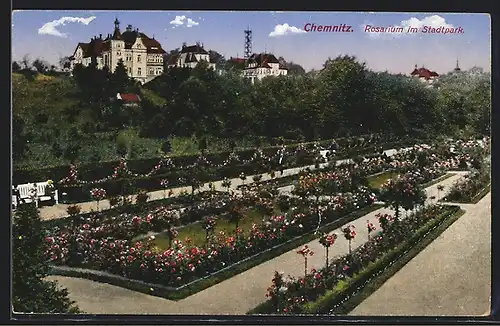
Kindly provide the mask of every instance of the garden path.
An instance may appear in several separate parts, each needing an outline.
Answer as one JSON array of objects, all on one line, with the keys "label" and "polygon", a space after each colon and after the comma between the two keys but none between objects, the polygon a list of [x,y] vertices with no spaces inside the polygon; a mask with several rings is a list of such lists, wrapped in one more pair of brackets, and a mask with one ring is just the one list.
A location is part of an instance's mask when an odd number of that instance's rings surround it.
[{"label": "garden path", "polygon": [[[49,279],[58,280],[60,284],[68,289],[71,298],[76,301],[82,310],[89,313],[134,314],[215,314],[242,315],[259,304],[265,301],[266,289],[270,286],[274,271],[284,271],[290,275],[301,276],[304,272],[304,266],[302,258],[295,252],[301,248],[297,248],[248,270],[191,296],[176,302],[124,289],[114,286],[76,278],[57,276],[50,276]],[[353,249],[367,241],[366,222],[368,219],[378,227],[378,222],[374,215],[381,213],[393,213],[392,209],[382,208],[368,214],[350,223],[356,226],[358,234],[352,245]],[[316,253],[308,261],[308,269],[324,267],[325,262],[324,249],[316,239],[307,244]],[[340,228],[334,231],[339,235],[339,240],[330,250],[330,257],[346,254],[348,250],[348,242],[343,238]],[[459,173],[427,188],[426,191],[428,196],[437,196],[437,185],[443,185],[446,189],[462,177],[463,173]],[[443,198],[445,191],[441,191],[439,195]]]},{"label": "garden path", "polygon": [[467,212],[458,220],[371,295],[352,311],[349,315],[410,316],[457,316],[490,315],[491,275],[491,191],[475,205],[467,204],[458,204]]},{"label": "garden path", "polygon": [[[48,220],[61,218],[69,216],[66,211],[69,204],[59,204],[57,205],[47,206],[39,208],[41,219],[44,220]],[[299,167],[284,170],[282,175],[277,171],[275,178],[278,178],[296,174],[307,168],[313,170],[315,169],[314,165]],[[92,210],[97,210],[97,205],[95,201],[90,202],[77,203],[81,208],[81,213],[86,213]],[[149,192],[150,197],[148,201],[163,199],[165,194],[163,190]],[[183,192],[191,192],[191,187],[186,187],[172,188],[173,196],[177,196]],[[231,179],[231,189],[236,190],[238,186],[243,184],[242,180],[238,178]],[[99,202],[99,207],[102,211],[110,208],[109,200],[103,200]],[[215,189],[224,191],[225,189],[222,185],[222,180],[213,182]],[[397,151],[394,149],[389,149],[384,152],[389,156],[394,155]],[[262,174],[262,181],[269,180],[273,178],[267,173]],[[350,159],[337,160],[337,165],[347,163]],[[253,183],[252,176],[248,176],[245,184]],[[200,190],[209,190],[207,182]],[[319,166],[324,168],[329,163],[324,163]]]}]

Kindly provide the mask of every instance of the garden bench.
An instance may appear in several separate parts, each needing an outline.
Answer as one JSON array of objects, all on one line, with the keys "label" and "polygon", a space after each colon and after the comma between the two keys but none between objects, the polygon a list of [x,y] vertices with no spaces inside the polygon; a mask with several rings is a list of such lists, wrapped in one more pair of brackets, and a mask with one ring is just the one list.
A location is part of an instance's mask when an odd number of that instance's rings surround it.
[{"label": "garden bench", "polygon": [[[41,182],[25,184],[18,185],[17,187],[13,188],[13,193],[12,197],[14,209],[21,203],[29,203],[34,200],[37,208],[40,201],[54,200],[57,205],[58,203],[58,191],[56,188],[51,195],[46,193],[49,182],[48,181],[44,182]],[[35,184],[36,186],[36,192],[35,189]]]}]

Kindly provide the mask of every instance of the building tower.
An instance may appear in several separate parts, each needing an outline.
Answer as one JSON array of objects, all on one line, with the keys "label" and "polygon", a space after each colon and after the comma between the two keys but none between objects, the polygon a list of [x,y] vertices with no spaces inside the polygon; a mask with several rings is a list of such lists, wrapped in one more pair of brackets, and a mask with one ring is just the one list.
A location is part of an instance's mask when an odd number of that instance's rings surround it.
[{"label": "building tower", "polygon": [[252,52],[252,31],[249,29],[248,29],[244,31],[245,35],[244,52],[244,58],[247,59],[251,56]]},{"label": "building tower", "polygon": [[456,62],[456,66],[454,70],[456,72],[462,71],[461,70],[459,66],[459,62],[458,58]]}]

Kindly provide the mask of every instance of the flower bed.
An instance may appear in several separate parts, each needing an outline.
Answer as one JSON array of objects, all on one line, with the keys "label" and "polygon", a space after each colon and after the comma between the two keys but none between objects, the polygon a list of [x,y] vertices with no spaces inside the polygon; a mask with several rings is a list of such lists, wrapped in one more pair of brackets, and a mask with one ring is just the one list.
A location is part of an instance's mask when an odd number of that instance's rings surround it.
[{"label": "flower bed", "polygon": [[271,298],[248,313],[251,314],[277,314],[325,313],[348,297],[357,288],[372,275],[398,258],[396,254],[403,253],[408,247],[421,240],[425,234],[459,211],[459,207],[449,206],[431,206],[402,220],[392,219],[391,215],[379,215],[380,222],[383,226],[384,231],[374,236],[367,242],[359,247],[352,253],[336,259],[330,263],[328,268],[313,270],[304,277],[284,279],[283,274],[276,272],[266,296]]},{"label": "flower bed", "polygon": [[77,214],[64,218],[45,220],[41,222],[48,228],[59,227],[63,227],[68,224],[75,223],[81,223],[78,221],[85,221],[93,219],[106,219],[123,214],[128,215],[132,214],[136,215],[145,216],[161,207],[169,207],[170,210],[181,210],[191,217],[185,219],[183,218],[179,219],[185,224],[197,220],[197,216],[203,216],[209,214],[215,214],[220,212],[221,203],[228,200],[228,194],[221,192],[216,192],[206,191],[190,195],[182,195],[148,202],[141,204],[136,203],[134,204],[118,205],[106,210],[98,212],[93,212]]},{"label": "flower bed", "polygon": [[447,202],[468,203],[475,203],[481,199],[488,192],[491,181],[489,170],[486,166],[480,170],[476,170],[467,175],[462,179],[453,184],[446,195],[442,200]]},{"label": "flower bed", "polygon": [[[78,277],[111,284],[136,291],[173,300],[177,300],[185,298],[238,274],[287,252],[295,248],[316,238],[316,232],[312,231],[275,246],[221,269],[216,272],[178,287],[165,286],[132,279],[101,271],[70,267],[59,265],[58,266],[52,265],[51,274],[72,277]],[[358,210],[344,216],[333,222],[324,225],[318,230],[327,232],[337,228],[342,225],[358,218],[382,207],[383,206],[375,204]]]},{"label": "flower bed", "polygon": [[[57,264],[102,270],[130,278],[170,286],[179,286],[210,274],[238,261],[313,230],[317,223],[317,215],[304,209],[291,212],[288,216],[274,216],[253,227],[248,236],[244,236],[238,231],[232,235],[219,235],[215,241],[204,248],[192,246],[188,243],[184,244],[177,240],[173,243],[173,247],[161,253],[153,252],[150,241],[132,243],[131,238],[136,234],[144,232],[158,217],[153,215],[141,220],[132,216],[132,220],[104,222],[100,220],[95,221],[91,220],[84,224],[70,226],[47,238],[52,247],[46,254],[53,264]],[[326,205],[323,212],[323,219],[325,223],[333,221],[357,209],[371,205],[375,200],[366,189],[356,193],[332,198]],[[158,219],[171,219],[169,215]]]}]

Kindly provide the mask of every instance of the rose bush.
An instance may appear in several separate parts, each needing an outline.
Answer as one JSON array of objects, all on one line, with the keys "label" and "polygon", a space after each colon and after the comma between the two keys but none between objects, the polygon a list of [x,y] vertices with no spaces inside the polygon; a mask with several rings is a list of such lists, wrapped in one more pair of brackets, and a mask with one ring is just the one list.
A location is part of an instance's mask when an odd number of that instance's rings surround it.
[{"label": "rose bush", "polygon": [[[149,240],[133,243],[132,238],[137,235],[145,233],[158,223],[168,226],[171,222],[169,218],[165,219],[164,211],[159,215],[149,214],[144,217],[128,215],[103,220],[89,218],[60,229],[47,238],[51,248],[45,254],[55,264],[83,267],[102,270],[132,278],[154,283],[177,286],[212,273],[240,260],[313,230],[316,222],[316,215],[305,208],[294,208],[285,216],[272,216],[253,226],[245,236],[238,228],[234,234],[227,235],[219,232],[218,237],[205,248],[200,248],[175,239],[170,249],[160,252],[151,249]],[[325,203],[324,220],[330,222],[352,211],[372,204],[374,199],[366,188],[361,192],[335,196]]]},{"label": "rose bush", "polygon": [[[374,236],[368,241],[353,251],[352,255],[345,255],[330,262],[329,266],[321,269],[313,269],[304,277],[285,277],[282,273],[273,279],[273,283],[266,294],[272,301],[268,313],[291,314],[302,314],[304,305],[315,300],[326,292],[326,290],[334,288],[338,283],[351,277],[376,260],[386,252],[404,241],[416,230],[438,216],[450,210],[450,207],[432,206],[425,209],[416,214],[411,215],[395,225],[393,217],[387,216],[378,216],[385,220],[385,229]],[[399,232],[395,232],[394,227],[397,227]]]}]

